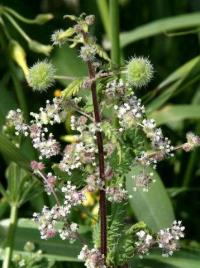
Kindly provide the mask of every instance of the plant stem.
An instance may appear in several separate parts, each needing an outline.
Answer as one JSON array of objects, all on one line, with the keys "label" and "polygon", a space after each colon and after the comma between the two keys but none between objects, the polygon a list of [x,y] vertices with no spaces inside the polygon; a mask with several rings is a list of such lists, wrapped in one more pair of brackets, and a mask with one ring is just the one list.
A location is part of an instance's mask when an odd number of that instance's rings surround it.
[{"label": "plant stem", "polygon": [[109,20],[109,16],[108,5],[106,0],[97,0],[97,3],[100,15],[101,15],[102,22],[107,36],[110,40],[111,38],[110,25]]},{"label": "plant stem", "polygon": [[109,4],[110,12],[110,16],[111,34],[111,56],[112,68],[115,69],[119,68],[120,64],[120,50],[119,31],[119,9],[118,0],[110,0]]},{"label": "plant stem", "polygon": [[[106,259],[107,251],[107,223],[106,218],[107,214],[106,205],[106,195],[105,190],[100,190],[100,217],[101,237],[101,252],[104,256],[105,260]],[[101,180],[105,181],[105,167],[104,158],[103,139],[102,134],[100,131],[96,131],[97,144],[98,148],[99,166],[99,173]],[[100,123],[102,121],[101,120],[98,101],[97,96],[96,86],[96,82],[94,79],[91,85],[92,96],[94,111],[94,115],[96,124]],[[88,68],[90,80],[95,78],[95,70],[91,62],[88,62]]]},{"label": "plant stem", "polygon": [[16,204],[12,204],[11,208],[10,217],[10,223],[7,236],[5,247],[5,252],[3,264],[2,268],[10,268],[11,266],[12,255],[14,243],[15,234],[17,223],[17,218],[18,208]]}]

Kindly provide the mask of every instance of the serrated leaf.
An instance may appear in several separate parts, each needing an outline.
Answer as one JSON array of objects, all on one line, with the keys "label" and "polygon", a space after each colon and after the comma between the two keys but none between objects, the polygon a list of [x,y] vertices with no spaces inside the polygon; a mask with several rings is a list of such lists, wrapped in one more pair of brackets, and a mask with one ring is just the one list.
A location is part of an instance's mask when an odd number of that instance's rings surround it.
[{"label": "serrated leaf", "polygon": [[95,44],[96,54],[97,52],[98,56],[109,62],[110,62],[110,59],[108,55],[104,49],[99,45]]},{"label": "serrated leaf", "polygon": [[76,80],[75,80],[69,84],[67,88],[62,91],[62,96],[66,99],[77,94],[81,88],[83,81],[83,79],[78,79]]},{"label": "serrated leaf", "polygon": [[138,175],[141,171],[141,166],[135,166],[131,170],[126,177],[126,188],[128,192],[132,197],[129,201],[134,213],[138,220],[145,222],[149,228],[156,232],[161,229],[170,227],[175,218],[172,205],[166,190],[158,174],[155,170],[149,169],[149,173],[154,172],[153,181],[155,178],[156,182],[152,183],[148,192],[142,192],[144,191],[139,189],[136,191],[133,190],[133,181],[132,176]]}]

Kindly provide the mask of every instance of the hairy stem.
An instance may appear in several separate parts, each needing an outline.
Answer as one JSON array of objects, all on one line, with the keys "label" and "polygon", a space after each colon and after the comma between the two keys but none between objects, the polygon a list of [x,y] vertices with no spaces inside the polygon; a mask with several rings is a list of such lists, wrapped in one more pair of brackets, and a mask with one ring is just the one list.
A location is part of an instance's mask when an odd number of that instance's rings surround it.
[{"label": "hairy stem", "polygon": [[9,268],[11,267],[11,263],[13,250],[15,234],[17,223],[17,215],[18,209],[16,204],[12,204],[11,208],[10,217],[10,223],[7,236],[5,247],[4,259],[3,263],[2,268]]},{"label": "hairy stem", "polygon": [[[100,217],[101,237],[101,252],[104,256],[106,260],[107,250],[107,225],[106,218],[107,214],[106,207],[106,195],[105,190],[100,190]],[[96,131],[97,144],[98,148],[99,166],[99,173],[101,180],[105,181],[105,167],[104,158],[103,139],[102,134],[100,131]],[[94,112],[95,121],[97,124],[101,122],[101,120],[98,101],[97,97],[96,82],[94,79],[91,85],[92,96]],[[89,63],[88,61],[88,68],[90,80],[95,78],[95,69],[90,61]]]}]

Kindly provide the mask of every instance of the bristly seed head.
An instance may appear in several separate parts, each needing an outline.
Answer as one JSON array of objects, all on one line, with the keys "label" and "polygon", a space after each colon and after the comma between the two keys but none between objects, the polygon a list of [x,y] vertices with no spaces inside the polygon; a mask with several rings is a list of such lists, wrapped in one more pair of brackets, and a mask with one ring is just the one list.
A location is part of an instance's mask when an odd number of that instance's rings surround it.
[{"label": "bristly seed head", "polygon": [[129,61],[129,62],[127,66],[127,79],[130,84],[138,88],[145,86],[149,83],[153,76],[153,67],[149,60],[147,58],[139,57],[138,58],[134,57]]},{"label": "bristly seed head", "polygon": [[56,71],[54,67],[51,63],[46,60],[34,64],[31,68],[30,67],[28,78],[27,78],[29,86],[35,91],[37,91],[41,92],[46,90],[53,85],[54,81],[55,81],[54,76]]}]

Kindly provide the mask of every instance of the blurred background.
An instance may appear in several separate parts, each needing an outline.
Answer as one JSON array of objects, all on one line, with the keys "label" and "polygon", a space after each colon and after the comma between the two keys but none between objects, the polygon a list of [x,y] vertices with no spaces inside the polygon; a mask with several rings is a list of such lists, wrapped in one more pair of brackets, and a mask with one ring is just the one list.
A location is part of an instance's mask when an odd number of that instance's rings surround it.
[{"label": "blurred background", "polygon": [[[186,133],[190,131],[200,135],[200,12],[200,0],[119,0],[120,10],[120,27],[121,59],[122,65],[134,55],[149,57],[155,68],[155,76],[149,87],[138,93],[147,106],[148,114],[152,116],[163,129],[165,134],[172,140],[173,144],[180,144],[184,142]],[[177,219],[182,219],[186,228],[186,238],[185,245],[196,249],[200,249],[200,197],[200,150],[189,153],[178,152],[174,158],[159,164],[158,171],[164,183],[171,198]],[[83,12],[96,15],[96,23],[92,30],[98,41],[109,53],[110,47],[110,32],[109,12],[106,5],[108,1],[100,0],[6,0],[0,0],[0,4],[8,6],[27,18],[33,18],[40,13],[52,13],[55,17],[43,26],[19,23],[25,32],[33,39],[44,44],[50,44],[50,38],[53,31],[61,28],[65,28],[70,24],[62,19],[64,14],[72,14],[79,15]],[[27,85],[23,73],[10,56],[7,43],[1,41],[0,54],[0,130],[5,122],[5,116],[10,109],[23,105],[28,112],[37,111],[47,98],[51,99],[55,94],[56,90],[62,89],[66,86],[66,82],[61,81],[57,83],[55,87],[43,95],[33,93]],[[61,75],[81,76],[86,74],[86,70],[75,51],[65,47],[53,49],[50,58],[56,65]],[[10,22],[5,20],[6,26],[11,36],[20,43],[26,52],[27,62],[29,66],[47,56],[29,50],[26,42]],[[20,213],[24,217],[31,217],[33,210],[42,206],[42,201],[34,200],[24,206]],[[0,158],[0,180],[5,185],[5,171],[8,163],[6,157],[1,153]],[[0,218],[6,218],[9,214],[9,209],[2,197],[0,204]],[[34,157],[34,153],[28,144],[21,150],[27,155]],[[64,132],[63,128],[57,130],[59,134]],[[0,26],[0,36],[6,35],[4,34]],[[17,78],[13,80],[13,71]],[[19,92],[24,92],[22,97]],[[25,104],[22,103],[25,98]]]}]

